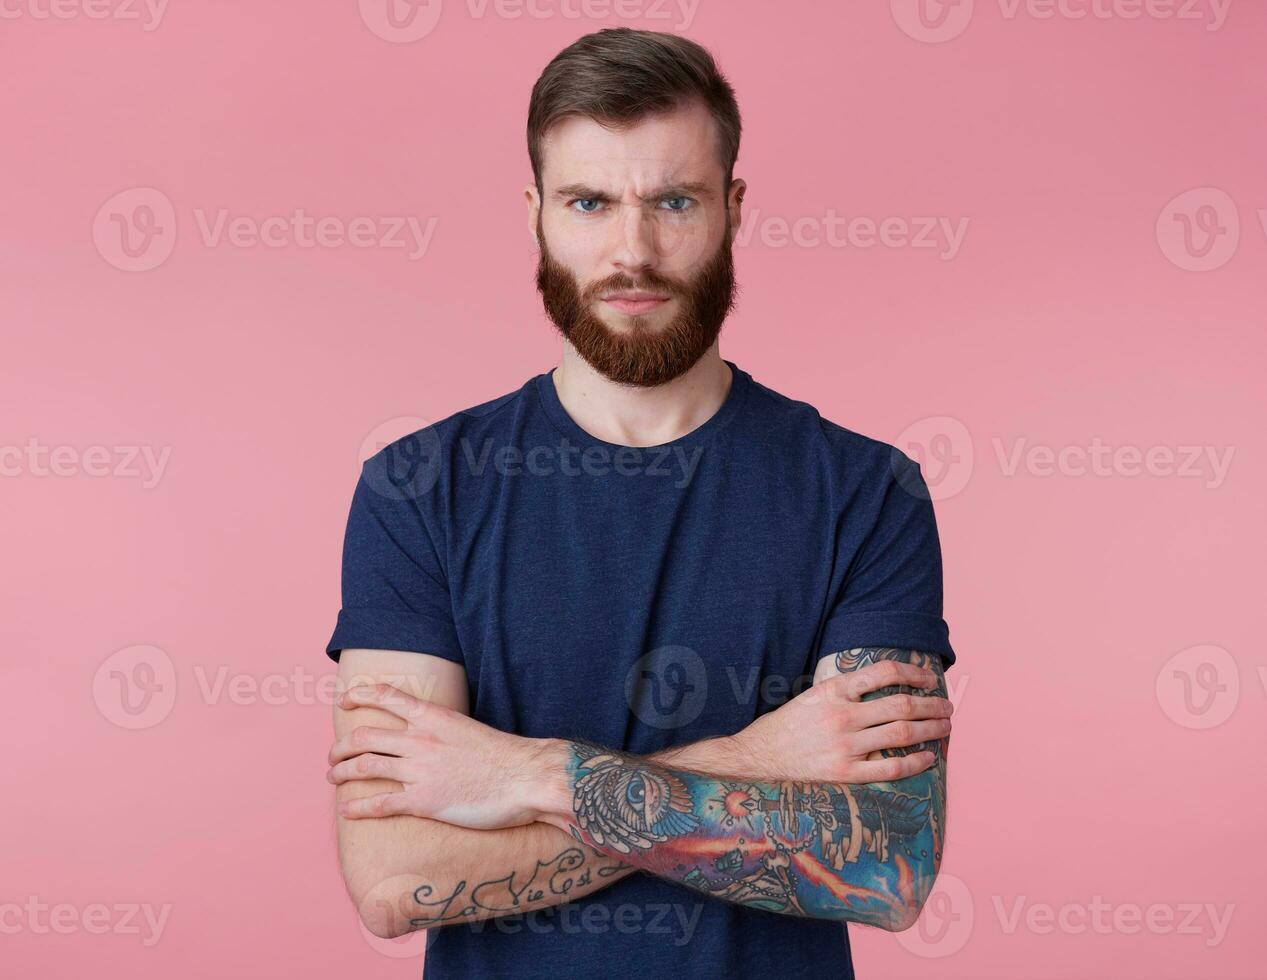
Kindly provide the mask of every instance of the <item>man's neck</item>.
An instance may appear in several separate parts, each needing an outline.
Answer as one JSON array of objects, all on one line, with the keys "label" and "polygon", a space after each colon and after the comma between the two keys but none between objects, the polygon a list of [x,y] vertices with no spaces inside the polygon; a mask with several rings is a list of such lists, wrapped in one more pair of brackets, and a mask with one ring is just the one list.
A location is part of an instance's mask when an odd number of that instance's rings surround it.
[{"label": "man's neck", "polygon": [[635,387],[618,385],[596,371],[565,340],[562,360],[552,375],[559,399],[569,416],[583,429],[595,438],[618,445],[641,447],[659,445],[678,439],[702,425],[717,412],[726,399],[732,382],[731,372],[715,344],[684,374],[665,384],[653,387]]}]

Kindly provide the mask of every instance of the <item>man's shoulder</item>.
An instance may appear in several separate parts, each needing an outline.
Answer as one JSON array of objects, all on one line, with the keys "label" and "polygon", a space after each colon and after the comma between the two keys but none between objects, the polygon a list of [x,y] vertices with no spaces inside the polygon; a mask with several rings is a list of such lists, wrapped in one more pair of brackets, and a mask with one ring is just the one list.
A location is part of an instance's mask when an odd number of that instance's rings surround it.
[{"label": "man's shoulder", "polygon": [[411,442],[436,450],[449,450],[460,440],[476,434],[486,435],[509,423],[522,409],[535,380],[534,376],[515,389],[480,403],[457,411],[439,420],[417,428],[405,434],[384,448],[399,451],[403,445]]},{"label": "man's shoulder", "polygon": [[757,410],[754,414],[765,428],[779,432],[783,439],[797,433],[811,447],[831,461],[856,473],[860,471],[902,471],[915,464],[906,453],[894,445],[845,426],[824,416],[815,405],[784,394],[754,380],[752,389]]},{"label": "man's shoulder", "polygon": [[473,429],[491,429],[503,425],[521,409],[530,395],[530,389],[535,381],[535,375],[516,389],[452,414],[437,424],[443,439],[447,436],[451,439],[455,433],[466,432]]},{"label": "man's shoulder", "polygon": [[440,507],[436,490],[442,488],[457,467],[456,461],[469,456],[483,447],[503,442],[514,429],[531,394],[535,376],[523,383],[519,388],[451,414],[437,421],[414,427],[398,437],[380,443],[380,448],[363,462],[361,480],[387,500],[410,501],[415,507],[425,498]]}]

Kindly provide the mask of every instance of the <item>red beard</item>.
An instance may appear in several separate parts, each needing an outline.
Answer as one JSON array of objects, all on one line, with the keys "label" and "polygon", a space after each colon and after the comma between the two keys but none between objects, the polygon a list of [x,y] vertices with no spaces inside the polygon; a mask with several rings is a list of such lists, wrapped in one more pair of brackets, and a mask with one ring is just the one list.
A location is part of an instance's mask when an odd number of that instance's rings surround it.
[{"label": "red beard", "polygon": [[[734,306],[735,292],[734,272],[728,221],[720,248],[688,284],[647,272],[637,283],[621,272],[581,290],[572,274],[552,259],[538,218],[540,254],[536,280],[548,316],[585,361],[605,377],[618,384],[646,387],[661,385],[687,372],[715,343],[724,320]],[[617,334],[591,311],[591,304],[610,291],[641,289],[668,294],[678,300],[681,310],[659,330],[648,326],[642,316],[630,317],[630,329]]]}]

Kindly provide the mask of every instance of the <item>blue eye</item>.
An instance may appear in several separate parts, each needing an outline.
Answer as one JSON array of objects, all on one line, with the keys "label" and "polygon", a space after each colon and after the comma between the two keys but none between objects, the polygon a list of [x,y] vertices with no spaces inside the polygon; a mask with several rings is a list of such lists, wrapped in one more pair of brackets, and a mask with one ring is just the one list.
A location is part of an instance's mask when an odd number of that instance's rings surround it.
[{"label": "blue eye", "polygon": [[598,199],[578,199],[570,202],[571,205],[582,204],[592,204],[596,206],[593,210],[583,207],[578,209],[581,213],[588,214],[595,213],[597,206],[602,202]]},{"label": "blue eye", "polygon": [[641,806],[645,797],[645,788],[640,778],[634,778],[627,787],[627,798],[629,803],[636,806]]},{"label": "blue eye", "polygon": [[674,202],[681,202],[681,207],[674,207],[670,206],[668,210],[679,213],[689,210],[691,203],[693,203],[691,198],[684,196],[679,196],[665,199],[665,203]]}]

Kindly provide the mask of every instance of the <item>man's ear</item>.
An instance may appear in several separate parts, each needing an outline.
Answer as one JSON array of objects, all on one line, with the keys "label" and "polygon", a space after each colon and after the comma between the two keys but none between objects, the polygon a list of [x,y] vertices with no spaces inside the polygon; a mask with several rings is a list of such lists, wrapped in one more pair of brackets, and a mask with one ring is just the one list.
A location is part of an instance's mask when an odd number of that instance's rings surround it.
[{"label": "man's ear", "polygon": [[739,230],[742,219],[742,203],[747,189],[746,182],[741,179],[734,179],[730,187],[727,204],[730,214],[731,236],[732,244]]},{"label": "man's ear", "polygon": [[540,242],[537,235],[537,229],[540,212],[540,200],[535,184],[530,184],[524,188],[524,194],[528,207],[528,225],[531,238],[538,248],[540,248]]}]

